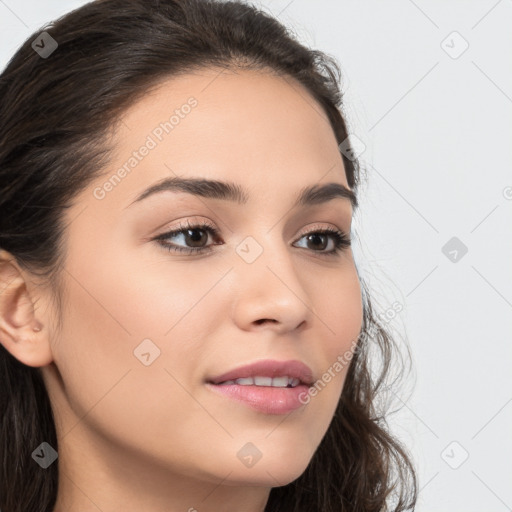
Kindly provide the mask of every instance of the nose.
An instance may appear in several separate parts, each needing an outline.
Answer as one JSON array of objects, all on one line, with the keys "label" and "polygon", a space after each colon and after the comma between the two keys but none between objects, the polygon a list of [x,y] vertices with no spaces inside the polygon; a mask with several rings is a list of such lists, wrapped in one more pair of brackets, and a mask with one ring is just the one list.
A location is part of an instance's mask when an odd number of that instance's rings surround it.
[{"label": "nose", "polygon": [[310,324],[314,314],[312,305],[309,303],[305,286],[293,263],[293,257],[284,246],[274,250],[267,247],[256,261],[249,264],[242,261],[235,266],[233,276],[235,292],[233,311],[234,321],[240,329],[249,331],[269,329],[277,333],[283,333],[307,328]]}]

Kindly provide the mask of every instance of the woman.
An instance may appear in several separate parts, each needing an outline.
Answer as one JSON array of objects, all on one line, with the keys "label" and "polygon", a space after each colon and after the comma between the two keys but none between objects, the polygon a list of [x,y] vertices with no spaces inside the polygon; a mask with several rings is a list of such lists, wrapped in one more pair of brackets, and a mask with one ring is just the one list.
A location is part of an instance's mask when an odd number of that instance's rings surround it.
[{"label": "woman", "polygon": [[[0,77],[0,171],[1,175],[0,302],[1,425],[0,508],[3,512],[96,510],[199,511],[396,511],[413,509],[416,499],[416,477],[407,453],[388,431],[375,401],[391,360],[393,340],[375,318],[365,284],[359,278],[350,245],[351,218],[357,205],[359,168],[351,150],[342,113],[338,65],[322,53],[304,48],[274,18],[240,2],[101,0],[84,5],[32,37],[18,50]],[[369,357],[376,347],[382,373],[372,375]]]}]

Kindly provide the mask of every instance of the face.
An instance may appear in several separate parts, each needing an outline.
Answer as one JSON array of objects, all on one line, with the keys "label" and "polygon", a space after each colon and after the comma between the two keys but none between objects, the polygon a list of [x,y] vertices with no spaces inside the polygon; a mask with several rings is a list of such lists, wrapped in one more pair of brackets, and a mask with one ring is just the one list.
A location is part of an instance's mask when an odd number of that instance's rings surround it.
[{"label": "face", "polygon": [[[74,475],[70,463],[87,465],[91,474],[107,475],[106,460],[117,461],[109,470],[121,473],[134,464],[194,480],[230,486],[273,487],[291,482],[302,475],[330,424],[342,390],[348,366],[335,364],[346,353],[352,351],[362,325],[361,290],[350,246],[341,245],[336,252],[337,232],[350,237],[352,206],[348,198],[336,193],[320,201],[295,204],[302,189],[333,183],[348,188],[342,157],[326,115],[306,90],[291,79],[250,71],[232,73],[207,70],[164,82],[127,111],[115,135],[116,148],[106,173],[78,195],[66,215],[65,266],[62,270],[63,302],[60,328],[51,333],[53,363],[41,369],[55,409],[61,447],[60,464]],[[249,400],[236,400],[206,382],[243,365],[266,361],[300,361],[311,369],[312,377],[325,383],[298,407],[292,390],[259,387]],[[220,187],[202,187],[199,192],[190,184],[145,192],[169,179],[211,180],[235,184],[239,194],[233,198]]]}]

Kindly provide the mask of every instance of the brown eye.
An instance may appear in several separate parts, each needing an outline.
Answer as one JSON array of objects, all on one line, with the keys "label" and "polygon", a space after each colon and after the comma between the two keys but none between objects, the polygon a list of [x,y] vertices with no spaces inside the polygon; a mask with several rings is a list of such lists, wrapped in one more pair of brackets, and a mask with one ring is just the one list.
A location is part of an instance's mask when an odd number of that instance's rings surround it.
[{"label": "brown eye", "polygon": [[[191,253],[205,253],[213,250],[210,245],[220,245],[219,243],[208,245],[208,234],[217,239],[219,239],[219,232],[215,227],[207,223],[192,225],[183,225],[174,230],[162,234],[154,239],[162,246],[169,251]],[[351,245],[350,239],[341,231],[331,228],[325,228],[321,230],[317,229],[308,233],[302,235],[299,240],[305,239],[307,244],[305,248],[326,256],[337,255],[343,248]],[[182,245],[169,242],[169,240],[177,237],[181,237],[180,241]],[[331,250],[326,250],[330,242],[331,242]]]},{"label": "brown eye", "polygon": [[[350,239],[341,231],[330,228],[324,228],[326,229],[312,231],[303,235],[300,237],[306,239],[306,248],[326,255],[337,255],[343,248],[351,245]],[[332,240],[333,249],[325,250],[330,240]],[[315,249],[315,245],[320,246]]]},{"label": "brown eye", "polygon": [[[180,226],[176,229],[162,234],[155,238],[163,247],[170,251],[193,253],[207,252],[212,249],[207,245],[209,233],[214,238],[218,238],[218,230],[209,224],[203,223],[203,224]],[[186,246],[169,243],[168,240],[177,237],[181,237],[180,242]]]},{"label": "brown eye", "polygon": [[[313,246],[313,248],[320,250],[325,250],[328,244],[329,240],[328,236],[324,234],[318,233],[314,233],[312,234],[306,235],[307,241],[311,243]],[[317,246],[316,248],[314,247],[316,244]],[[319,244],[320,247],[318,247]]]},{"label": "brown eye", "polygon": [[188,240],[192,243],[193,247],[203,247],[207,243],[208,239],[208,234],[205,230],[198,228],[191,229],[187,229],[182,231],[184,234],[184,240]]}]

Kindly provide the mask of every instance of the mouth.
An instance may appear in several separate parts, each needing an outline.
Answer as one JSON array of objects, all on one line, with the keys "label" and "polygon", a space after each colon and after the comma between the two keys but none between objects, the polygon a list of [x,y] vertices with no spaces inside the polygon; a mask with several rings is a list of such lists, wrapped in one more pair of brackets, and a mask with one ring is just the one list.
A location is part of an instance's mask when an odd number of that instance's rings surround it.
[{"label": "mouth", "polygon": [[313,373],[310,367],[298,360],[279,361],[275,360],[261,360],[253,363],[244,365],[217,376],[207,379],[207,382],[215,385],[219,385],[227,383],[231,384],[282,387],[295,387],[299,385],[310,385],[314,382]]},{"label": "mouth", "polygon": [[222,381],[217,383],[213,382],[208,382],[211,384],[223,386],[228,385],[252,386],[282,388],[294,388],[300,385],[309,385],[299,379],[287,376],[274,377],[258,376],[254,377],[248,377]]},{"label": "mouth", "polygon": [[314,381],[311,369],[300,361],[270,361],[266,360],[240,367],[216,377],[207,379],[205,383],[207,388],[218,394],[241,403],[265,414],[286,414],[307,404],[306,398],[310,387]]}]

